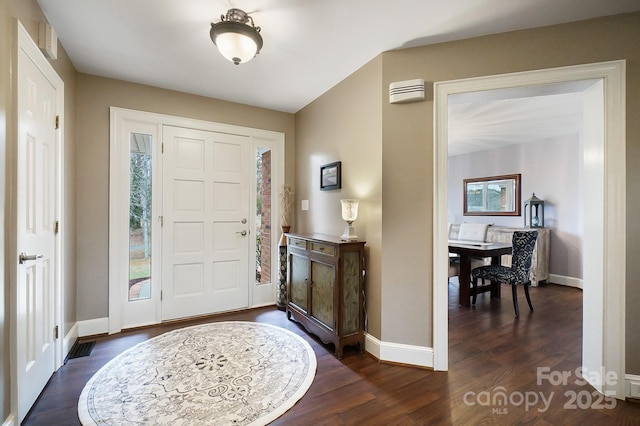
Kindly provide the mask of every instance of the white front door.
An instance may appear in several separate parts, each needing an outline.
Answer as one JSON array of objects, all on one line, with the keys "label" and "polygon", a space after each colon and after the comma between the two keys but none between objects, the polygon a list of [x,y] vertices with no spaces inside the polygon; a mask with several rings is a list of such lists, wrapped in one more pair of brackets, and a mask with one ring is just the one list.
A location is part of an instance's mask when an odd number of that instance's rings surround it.
[{"label": "white front door", "polygon": [[55,299],[57,268],[56,254],[57,168],[56,117],[57,90],[28,54],[21,48],[18,53],[18,118],[17,141],[17,181],[16,246],[20,254],[17,259],[16,318],[18,416],[22,420],[56,369],[55,317],[56,313]]},{"label": "white front door", "polygon": [[174,127],[163,126],[163,185],[162,320],[169,320],[249,307],[249,253],[250,233],[249,181],[251,160],[249,137]]}]

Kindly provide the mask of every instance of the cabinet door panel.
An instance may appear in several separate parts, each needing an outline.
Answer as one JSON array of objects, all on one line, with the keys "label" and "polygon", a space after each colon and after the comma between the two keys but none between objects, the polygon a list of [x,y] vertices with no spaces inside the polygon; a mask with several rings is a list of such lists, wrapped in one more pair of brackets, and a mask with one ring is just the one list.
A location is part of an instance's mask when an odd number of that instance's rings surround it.
[{"label": "cabinet door panel", "polygon": [[308,261],[306,258],[292,254],[290,257],[290,301],[297,306],[306,312],[309,310],[308,303]]},{"label": "cabinet door panel", "polygon": [[348,252],[344,254],[343,285],[343,293],[342,297],[343,301],[343,334],[349,334],[360,331],[360,305],[359,301],[360,293],[360,261],[359,252]]},{"label": "cabinet door panel", "polygon": [[330,329],[334,329],[334,309],[333,302],[334,290],[335,270],[332,266],[317,262],[311,262],[312,286],[312,316],[324,324]]}]

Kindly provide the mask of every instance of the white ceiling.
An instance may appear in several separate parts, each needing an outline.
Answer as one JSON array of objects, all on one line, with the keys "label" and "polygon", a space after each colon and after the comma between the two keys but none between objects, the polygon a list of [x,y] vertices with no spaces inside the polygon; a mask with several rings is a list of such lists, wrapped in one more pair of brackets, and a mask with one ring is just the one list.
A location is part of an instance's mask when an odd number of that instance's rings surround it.
[{"label": "white ceiling", "polygon": [[491,149],[497,149],[515,144],[534,142],[580,133],[583,127],[583,92],[594,84],[595,79],[518,88],[473,92],[449,96],[448,132],[449,136],[448,152],[450,156]]},{"label": "white ceiling", "polygon": [[[78,71],[123,80],[287,112],[296,112],[383,51],[559,23],[640,10],[640,0],[361,0],[37,0]],[[264,39],[263,51],[252,61],[236,66],[222,58],[209,38],[210,22],[219,22],[221,14],[233,7],[240,8],[251,14]]]}]

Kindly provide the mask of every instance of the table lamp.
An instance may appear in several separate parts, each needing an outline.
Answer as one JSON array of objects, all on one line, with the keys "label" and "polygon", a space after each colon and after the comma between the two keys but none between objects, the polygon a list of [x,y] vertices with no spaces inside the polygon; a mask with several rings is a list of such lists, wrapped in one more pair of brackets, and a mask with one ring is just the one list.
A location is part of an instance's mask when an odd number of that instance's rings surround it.
[{"label": "table lamp", "polygon": [[358,213],[358,209],[359,201],[355,199],[341,199],[342,213],[342,217],[347,224],[343,234],[340,238],[344,241],[356,241],[358,238],[358,236],[354,234],[354,228],[351,224],[357,219]]}]

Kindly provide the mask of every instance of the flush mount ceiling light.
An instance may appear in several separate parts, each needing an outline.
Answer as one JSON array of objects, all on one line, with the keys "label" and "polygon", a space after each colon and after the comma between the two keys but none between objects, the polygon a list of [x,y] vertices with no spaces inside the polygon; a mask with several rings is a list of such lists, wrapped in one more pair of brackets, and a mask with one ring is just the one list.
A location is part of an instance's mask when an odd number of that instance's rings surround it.
[{"label": "flush mount ceiling light", "polygon": [[261,28],[255,26],[252,18],[245,11],[234,8],[229,10],[226,15],[221,15],[222,22],[216,23],[211,23],[210,37],[221,53],[225,58],[237,65],[249,61],[259,53],[263,45],[263,40],[260,34]]}]

